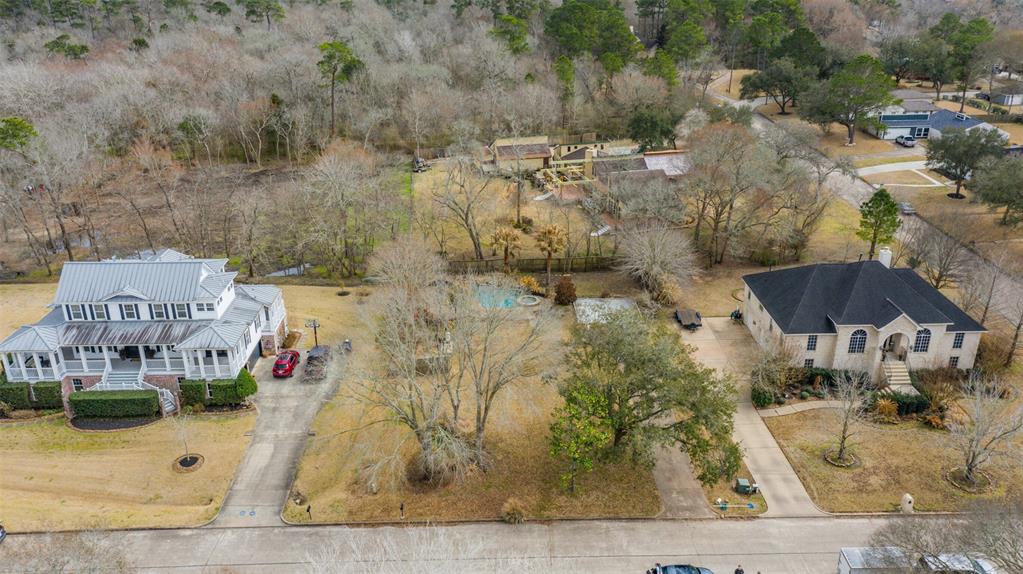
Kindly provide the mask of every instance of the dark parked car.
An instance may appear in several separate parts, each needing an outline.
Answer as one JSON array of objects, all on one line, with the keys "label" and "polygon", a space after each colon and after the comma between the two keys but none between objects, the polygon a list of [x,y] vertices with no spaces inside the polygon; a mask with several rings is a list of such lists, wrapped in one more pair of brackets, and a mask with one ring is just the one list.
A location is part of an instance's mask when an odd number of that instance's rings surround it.
[{"label": "dark parked car", "polygon": [[298,351],[288,350],[279,354],[273,367],[272,372],[273,377],[278,378],[291,377],[300,360],[300,356]]},{"label": "dark parked car", "polygon": [[710,569],[689,565],[662,565],[658,564],[653,568],[647,571],[647,574],[714,574]]},{"label": "dark parked car", "polygon": [[916,137],[905,135],[907,136],[898,136],[895,140],[896,143],[904,147],[915,147],[917,143]]}]

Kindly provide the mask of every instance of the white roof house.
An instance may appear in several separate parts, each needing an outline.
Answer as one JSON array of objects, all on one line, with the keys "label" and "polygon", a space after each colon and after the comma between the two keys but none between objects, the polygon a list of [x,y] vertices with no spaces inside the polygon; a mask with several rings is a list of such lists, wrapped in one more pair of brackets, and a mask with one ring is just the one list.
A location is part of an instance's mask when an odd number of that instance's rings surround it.
[{"label": "white roof house", "polygon": [[0,359],[8,382],[63,381],[66,395],[77,390],[93,389],[152,388],[162,391],[165,411],[175,409],[179,378],[214,380],[236,377],[241,368],[249,367],[261,353],[275,353],[287,335],[286,314],[280,289],[267,285],[234,286],[235,272],[225,272],[225,259],[194,259],[173,250],[161,250],[143,260],[110,260],[95,262],[66,262],[49,313],[39,322],[19,328],[0,343]]}]

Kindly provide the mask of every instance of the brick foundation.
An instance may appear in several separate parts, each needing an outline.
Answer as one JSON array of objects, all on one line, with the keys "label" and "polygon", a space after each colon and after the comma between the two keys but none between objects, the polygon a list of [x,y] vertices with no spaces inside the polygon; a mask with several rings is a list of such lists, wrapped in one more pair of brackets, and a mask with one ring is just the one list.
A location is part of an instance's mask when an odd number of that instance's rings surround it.
[{"label": "brick foundation", "polygon": [[102,380],[102,375],[92,375],[86,376],[66,376],[61,380],[62,396],[65,414],[69,418],[73,418],[74,414],[70,406],[68,398],[70,394],[74,391],[72,379],[81,379],[83,386],[83,390],[100,383]]},{"label": "brick foundation", "polygon": [[178,381],[180,375],[155,375],[147,373],[144,377],[145,382],[160,388],[168,390],[173,394],[176,402],[179,406],[181,404],[180,389]]}]

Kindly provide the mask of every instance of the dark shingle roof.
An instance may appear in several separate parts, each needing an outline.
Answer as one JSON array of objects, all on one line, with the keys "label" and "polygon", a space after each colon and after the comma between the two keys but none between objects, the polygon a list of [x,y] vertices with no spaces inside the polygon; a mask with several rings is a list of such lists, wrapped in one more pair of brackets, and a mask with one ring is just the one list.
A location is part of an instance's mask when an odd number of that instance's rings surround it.
[{"label": "dark shingle roof", "polygon": [[834,333],[836,325],[871,325],[880,329],[904,313],[917,324],[949,324],[948,331],[985,331],[983,327],[909,269],[889,269],[876,260],[841,264],[818,264],[747,275],[743,279],[785,334]]}]

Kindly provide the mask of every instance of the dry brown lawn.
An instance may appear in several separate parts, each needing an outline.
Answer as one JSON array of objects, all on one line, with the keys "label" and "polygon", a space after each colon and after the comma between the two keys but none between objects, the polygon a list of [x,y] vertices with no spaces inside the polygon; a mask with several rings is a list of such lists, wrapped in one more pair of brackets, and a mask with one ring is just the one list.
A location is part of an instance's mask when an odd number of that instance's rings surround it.
[{"label": "dry brown lawn", "polygon": [[[764,419],[815,502],[825,510],[833,512],[890,511],[897,508],[904,492],[914,495],[916,508],[922,511],[955,510],[978,497],[959,490],[942,478],[945,472],[959,465],[960,457],[952,447],[948,432],[931,429],[917,422],[908,422],[893,426],[866,426],[855,439],[854,452],[863,463],[857,468],[840,469],[823,461],[823,451],[833,445],[833,430],[839,422],[839,415],[835,410],[808,411],[793,415]],[[1023,478],[1023,468],[1017,460],[997,459],[984,470],[994,478],[995,486],[984,497],[999,498],[1016,489]]]},{"label": "dry brown lawn", "polygon": [[919,174],[911,170],[890,172],[876,174],[864,176],[863,179],[868,182],[874,184],[880,184],[886,187],[899,187],[921,185],[933,187],[933,183]]},{"label": "dry brown lawn", "polygon": [[[960,112],[960,103],[946,100],[938,100],[933,103],[938,107],[956,112]],[[968,115],[974,116],[979,115],[984,115],[988,114],[987,110],[976,108],[967,104],[964,108],[963,112]]]},{"label": "dry brown lawn", "polygon": [[[992,209],[981,203],[973,202],[973,193],[964,187],[965,199],[953,199],[946,196],[953,189],[946,187],[907,188],[895,186],[890,190],[895,198],[900,201],[910,201],[921,216],[937,223],[935,216],[945,212],[952,212],[963,218],[967,218],[970,226],[969,240],[973,242],[973,247],[990,258],[998,258],[1008,255],[1005,264],[1017,272],[1023,272],[1023,226],[1014,227],[1001,225],[1001,212]],[[928,175],[942,181],[947,181],[936,173],[925,171]],[[879,174],[874,178],[882,178],[890,174]]]},{"label": "dry brown lawn", "polygon": [[[650,470],[625,464],[600,467],[580,478],[577,495],[566,495],[559,480],[564,465],[549,454],[547,436],[552,410],[562,401],[554,386],[541,382],[539,377],[529,377],[507,389],[500,397],[487,433],[492,466],[488,472],[476,472],[461,483],[434,489],[403,484],[404,463],[416,452],[406,429],[351,397],[344,385],[334,399],[321,410],[313,426],[314,434],[300,463],[291,501],[285,508],[285,517],[296,522],[310,521],[305,506],[312,506],[312,522],[390,521],[399,519],[399,508],[404,502],[406,519],[420,521],[482,520],[498,518],[505,501],[515,497],[523,503],[528,519],[567,517],[627,517],[656,515],[662,506]],[[362,478],[367,469],[390,453],[398,453],[400,461],[384,471],[374,494]],[[574,320],[569,308],[556,308],[558,330],[551,339],[562,345]],[[372,352],[361,360],[373,362]]]},{"label": "dry brown lawn", "polygon": [[19,327],[33,323],[44,317],[49,310],[46,306],[51,302],[56,290],[56,284],[50,283],[0,284],[0,340],[6,337]]},{"label": "dry brown lawn", "polygon": [[1007,132],[1010,136],[1009,143],[1014,144],[1023,144],[1023,124],[1019,123],[999,123],[995,126]]},{"label": "dry brown lawn", "polygon": [[[857,130],[854,140],[854,145],[847,146],[847,131],[845,127],[839,124],[832,124],[828,133],[822,133],[818,141],[818,149],[831,158],[837,158],[843,156],[861,156],[889,152],[898,150],[893,142],[882,140],[861,130]],[[798,107],[788,107],[789,114],[781,115],[778,107],[772,100],[768,103],[761,105],[757,108],[758,112],[777,123],[786,122],[800,122],[805,123],[798,115]]]},{"label": "dry brown lawn", "polygon": [[[919,156],[895,155],[891,155],[868,157],[855,160],[853,164],[855,168],[860,168],[911,161],[917,161],[925,159],[926,152],[922,148]],[[918,148],[922,143],[918,142]]]},{"label": "dry brown lawn", "polygon": [[34,531],[56,529],[128,528],[197,526],[214,518],[218,512],[240,461],[250,441],[246,434],[254,428],[256,414],[192,417],[187,424],[189,449],[206,457],[203,466],[191,474],[172,471],[172,463],[184,450],[173,422],[165,420],[141,429],[107,433],[83,433],[68,428],[63,418],[16,425],[0,426],[0,455],[4,468],[0,476],[0,498],[5,526],[12,531]]}]

